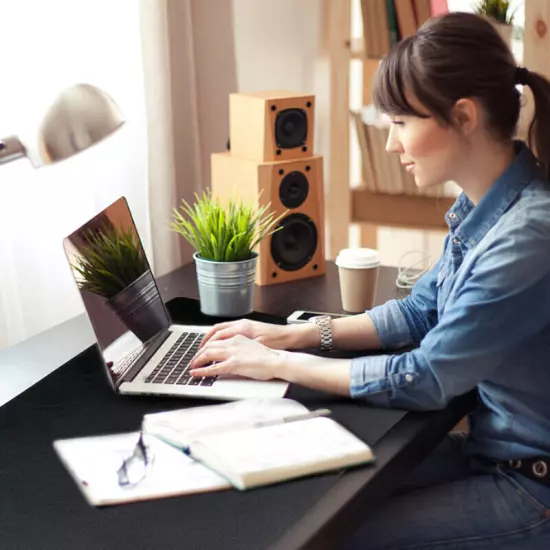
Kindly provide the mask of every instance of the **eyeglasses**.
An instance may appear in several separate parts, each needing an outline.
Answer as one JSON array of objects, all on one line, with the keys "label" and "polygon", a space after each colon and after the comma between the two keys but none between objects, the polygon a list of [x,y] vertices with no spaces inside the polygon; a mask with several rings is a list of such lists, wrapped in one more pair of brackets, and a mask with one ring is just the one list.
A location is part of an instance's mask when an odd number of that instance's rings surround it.
[{"label": "eyeglasses", "polygon": [[140,435],[132,454],[123,460],[122,464],[117,472],[119,486],[126,487],[131,487],[142,481],[150,470],[154,462],[154,455],[151,447],[146,444],[143,438],[143,432],[140,432]]}]

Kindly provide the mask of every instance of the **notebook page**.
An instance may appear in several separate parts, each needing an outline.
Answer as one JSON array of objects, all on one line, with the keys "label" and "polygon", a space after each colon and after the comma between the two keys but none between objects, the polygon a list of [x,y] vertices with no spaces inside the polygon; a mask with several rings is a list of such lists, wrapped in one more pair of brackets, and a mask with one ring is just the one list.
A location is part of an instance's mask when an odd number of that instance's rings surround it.
[{"label": "notebook page", "polygon": [[54,442],[54,448],[62,461],[89,502],[93,505],[107,505],[166,497],[190,493],[205,492],[229,488],[230,484],[226,480],[207,468],[193,460],[178,450],[155,438],[151,437],[146,440],[147,445],[153,450],[153,463],[145,478],[133,487],[121,487],[118,483],[117,471],[123,459],[131,455],[139,436],[138,432],[122,434],[60,440]]},{"label": "notebook page", "polygon": [[196,443],[191,443],[191,453],[201,455],[203,449],[206,456],[219,457],[230,469],[239,474],[249,474],[277,469],[295,468],[300,465],[321,464],[348,457],[353,460],[368,461],[372,459],[372,452],[367,445],[333,420],[320,417],[311,419],[255,429],[238,431],[231,433],[221,433],[203,437]]},{"label": "notebook page", "polygon": [[255,426],[256,423],[274,420],[281,420],[286,417],[307,412],[307,408],[294,400],[283,398],[264,399],[260,398],[242,400],[220,405],[203,406],[145,415],[143,422],[143,430],[147,433],[154,435],[174,445],[184,448],[188,446],[189,442],[203,435]]}]

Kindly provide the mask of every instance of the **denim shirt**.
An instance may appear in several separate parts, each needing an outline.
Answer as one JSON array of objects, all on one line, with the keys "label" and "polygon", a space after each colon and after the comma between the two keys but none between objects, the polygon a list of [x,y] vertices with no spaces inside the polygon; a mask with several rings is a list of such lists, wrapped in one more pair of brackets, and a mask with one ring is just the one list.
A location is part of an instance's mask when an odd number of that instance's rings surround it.
[{"label": "denim shirt", "polygon": [[454,397],[477,388],[479,408],[470,415],[470,434],[465,447],[466,452],[504,460],[550,454],[550,187],[528,147],[521,142],[515,142],[516,158],[475,207],[463,192],[445,216],[449,229],[442,256],[434,267],[417,282],[409,296],[401,300],[392,300],[367,312],[373,321],[385,351],[416,343],[420,345],[408,352],[357,358],[351,364],[351,396],[376,405],[415,410],[441,409]]}]

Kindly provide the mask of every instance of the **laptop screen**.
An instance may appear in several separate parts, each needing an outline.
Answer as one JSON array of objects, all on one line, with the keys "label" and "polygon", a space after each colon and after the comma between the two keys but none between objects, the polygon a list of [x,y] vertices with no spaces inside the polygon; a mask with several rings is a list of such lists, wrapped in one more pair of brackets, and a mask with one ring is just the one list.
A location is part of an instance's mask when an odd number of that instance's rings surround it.
[{"label": "laptop screen", "polygon": [[97,339],[100,350],[107,365],[113,385],[130,363],[138,357],[153,340],[170,326],[170,318],[162,300],[126,200],[123,196],[74,232],[64,240],[64,247],[72,272]]}]

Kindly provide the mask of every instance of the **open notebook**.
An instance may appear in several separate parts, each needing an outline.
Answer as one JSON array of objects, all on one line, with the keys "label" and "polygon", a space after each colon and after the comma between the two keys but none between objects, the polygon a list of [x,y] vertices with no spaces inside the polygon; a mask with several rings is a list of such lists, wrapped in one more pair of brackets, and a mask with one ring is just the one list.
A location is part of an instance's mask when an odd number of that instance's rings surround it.
[{"label": "open notebook", "polygon": [[144,438],[153,458],[145,476],[136,484],[122,487],[119,483],[118,471],[124,459],[132,455],[139,438],[139,432],[58,440],[53,443],[55,451],[90,504],[100,506],[226,489],[233,486],[241,490],[304,476],[372,462],[374,458],[370,447],[330,418],[320,417],[295,420],[311,413],[308,409],[296,401],[283,398],[250,399],[218,405],[204,406],[145,415],[142,425]]},{"label": "open notebook", "polygon": [[304,476],[372,462],[374,457],[370,447],[333,420],[325,417],[313,417],[299,420],[309,413],[308,409],[296,401],[283,398],[251,399],[232,403],[145,415],[143,423],[143,430],[182,450],[190,456],[230,481],[233,486],[241,490]]}]

